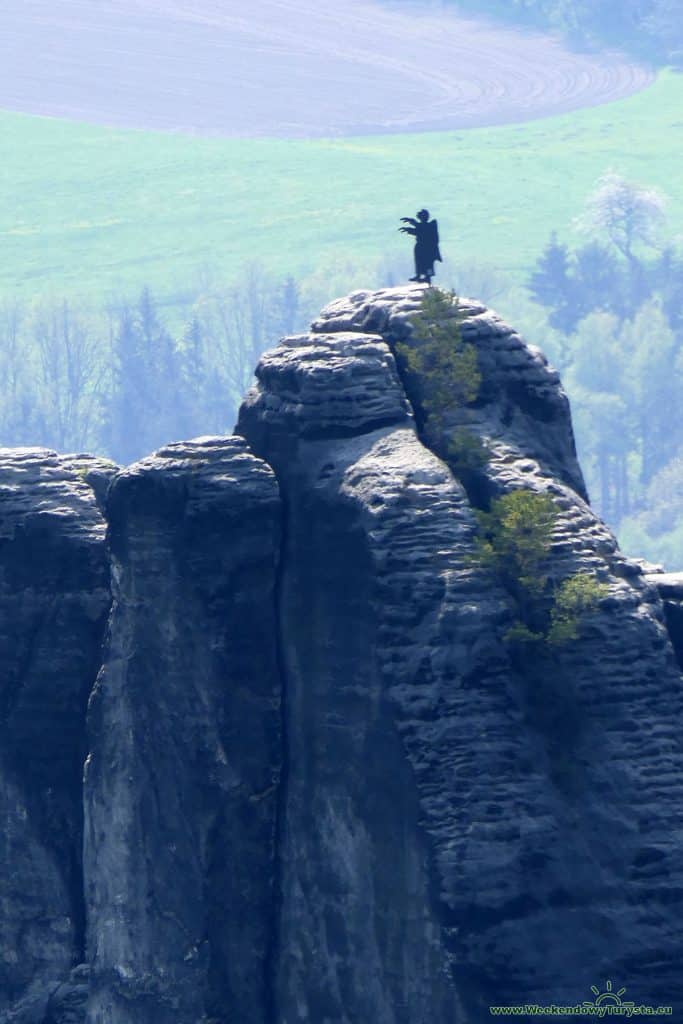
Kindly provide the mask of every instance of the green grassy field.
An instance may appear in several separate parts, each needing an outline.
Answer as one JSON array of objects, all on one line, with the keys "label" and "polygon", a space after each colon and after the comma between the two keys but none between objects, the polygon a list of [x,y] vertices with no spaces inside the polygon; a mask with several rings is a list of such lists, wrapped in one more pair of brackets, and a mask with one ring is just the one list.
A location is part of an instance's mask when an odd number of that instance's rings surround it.
[{"label": "green grassy field", "polygon": [[155,133],[123,131],[10,113],[0,113],[0,234],[2,241],[0,295],[57,293],[100,296],[149,284],[162,295],[181,292],[208,264],[236,277],[245,263],[256,261],[275,273],[311,274],[351,261],[358,287],[381,258],[405,253],[410,243],[396,232],[398,217],[427,204],[440,220],[444,249],[454,263],[492,264],[520,280],[554,228],[569,239],[572,220],[597,177],[610,167],[635,180],[660,187],[671,196],[670,221],[673,233],[683,232],[683,75],[665,71],[651,87],[625,101],[526,124],[458,132],[401,135],[325,141],[213,140]]}]

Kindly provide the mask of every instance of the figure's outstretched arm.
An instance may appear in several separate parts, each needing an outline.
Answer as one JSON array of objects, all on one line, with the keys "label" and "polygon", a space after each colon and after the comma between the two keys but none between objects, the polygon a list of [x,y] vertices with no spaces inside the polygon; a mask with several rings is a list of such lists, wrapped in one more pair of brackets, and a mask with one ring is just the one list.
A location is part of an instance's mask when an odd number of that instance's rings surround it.
[{"label": "figure's outstretched arm", "polygon": [[399,219],[404,223],[408,223],[415,227],[417,227],[417,223],[419,222],[413,218],[407,217],[403,217]]},{"label": "figure's outstretched arm", "polygon": [[403,226],[398,229],[399,232],[406,233],[412,235],[416,235],[416,227],[409,227]]}]

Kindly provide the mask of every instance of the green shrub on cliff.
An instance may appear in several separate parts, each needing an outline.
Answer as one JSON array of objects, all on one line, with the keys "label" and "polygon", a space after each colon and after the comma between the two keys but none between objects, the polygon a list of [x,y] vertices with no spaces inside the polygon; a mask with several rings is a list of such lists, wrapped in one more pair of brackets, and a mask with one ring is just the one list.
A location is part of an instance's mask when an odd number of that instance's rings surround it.
[{"label": "green shrub on cliff", "polygon": [[479,543],[479,552],[482,561],[494,568],[505,584],[533,596],[542,594],[546,586],[547,579],[542,570],[552,542],[552,533],[557,517],[557,508],[550,495],[523,489],[509,493],[492,502],[490,512],[477,512],[481,533]]},{"label": "green shrub on cliff", "polygon": [[554,645],[560,645],[578,639],[581,619],[596,608],[600,600],[607,595],[608,589],[606,585],[597,581],[590,573],[579,573],[564,581],[557,590],[551,614],[551,624],[547,634],[547,641]]},{"label": "green shrub on cliff", "polygon": [[445,416],[451,411],[476,399],[481,382],[475,348],[463,341],[460,328],[462,316],[457,297],[453,291],[447,292],[432,286],[424,291],[419,311],[411,319],[413,345],[397,344],[397,351],[410,371],[419,378],[422,392],[421,404],[433,428],[439,431],[443,426]]},{"label": "green shrub on cliff", "polygon": [[548,579],[546,564],[551,548],[553,531],[558,515],[558,508],[549,494],[520,489],[509,493],[492,502],[490,512],[477,512],[480,529],[478,540],[479,561],[493,569],[514,601],[518,619],[504,637],[509,644],[522,648],[543,643],[553,646],[560,646],[579,638],[581,619],[594,610],[607,592],[607,587],[588,573],[578,573],[564,580],[554,592],[548,595]]},{"label": "green shrub on cliff", "polygon": [[408,395],[423,416],[422,429],[428,443],[443,449],[455,469],[470,469],[485,464],[489,453],[479,436],[462,425],[453,428],[445,445],[442,437],[448,415],[470,404],[478,397],[481,381],[476,348],[463,340],[460,327],[463,317],[456,294],[433,287],[424,290],[419,310],[410,320],[412,329],[411,344],[400,343],[395,347],[399,365],[407,376]]}]

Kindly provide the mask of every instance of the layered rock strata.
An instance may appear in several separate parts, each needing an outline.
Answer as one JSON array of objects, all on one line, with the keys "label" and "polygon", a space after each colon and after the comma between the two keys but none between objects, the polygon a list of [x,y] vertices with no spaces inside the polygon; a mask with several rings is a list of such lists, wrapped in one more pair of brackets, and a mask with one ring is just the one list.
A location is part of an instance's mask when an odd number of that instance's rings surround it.
[{"label": "layered rock strata", "polygon": [[[480,1024],[493,1004],[577,1004],[610,979],[634,1001],[681,1008],[682,806],[680,581],[627,560],[589,506],[576,456],[567,399],[546,358],[483,306],[463,301],[462,337],[476,348],[483,383],[476,401],[447,414],[436,434],[425,413],[427,380],[408,377],[395,357],[397,342],[413,344],[411,318],[419,307],[423,286],[354,294],[326,308],[309,333],[286,339],[262,358],[233,438],[202,438],[168,447],[116,475],[106,463],[33,451],[0,454],[0,641],[4,658],[1,779],[4,827],[1,1024],[366,1024]],[[549,493],[559,508],[547,573],[557,583],[580,571],[604,583],[606,591],[573,643],[524,658],[504,639],[518,612],[501,582],[478,556],[476,510],[519,487]],[[488,459],[462,473],[450,442],[463,429],[486,443]]]},{"label": "layered rock strata", "polygon": [[116,467],[99,459],[64,457],[43,449],[0,449],[0,787],[2,855],[0,870],[0,1018],[17,999],[25,998],[26,1013],[41,1021],[51,993],[71,967],[85,958],[85,904],[82,886],[82,767],[86,752],[85,721],[87,703],[101,660],[101,642],[110,602],[109,563],[105,549],[105,523],[88,480],[106,481]]},{"label": "layered rock strata", "polygon": [[113,576],[113,604],[103,667],[89,702],[89,755],[85,771],[85,890],[92,971],[87,1020],[93,1024],[194,1024],[205,1019],[265,1022],[269,1009],[268,971],[273,918],[276,798],[281,763],[280,706],[274,590],[281,531],[280,501],[273,472],[236,438],[207,438],[168,447],[117,475],[106,502]]},{"label": "layered rock strata", "polygon": [[663,602],[667,627],[679,665],[683,670],[683,573],[648,572],[647,577],[648,581],[656,588]]},{"label": "layered rock strata", "polygon": [[287,527],[280,590],[283,683],[285,687],[288,761],[285,793],[277,983],[278,1020],[373,1021],[379,1022],[462,1019],[458,989],[448,977],[444,924],[433,896],[438,839],[424,831],[414,772],[426,768],[406,755],[428,715],[431,751],[419,750],[433,767],[431,809],[452,795],[439,785],[455,766],[445,751],[459,732],[455,707],[462,695],[443,705],[439,722],[432,713],[458,661],[474,679],[483,660],[497,667],[504,656],[499,644],[482,637],[503,611],[500,597],[463,558],[474,526],[464,493],[445,466],[419,442],[390,350],[378,336],[342,334],[291,338],[263,359],[257,371],[259,384],[242,406],[238,428],[275,469],[283,497]]},{"label": "layered rock strata", "polygon": [[[289,517],[283,587],[288,732],[294,739],[288,772],[282,957],[280,979],[283,1020],[448,1020],[448,1013],[479,1021],[492,1001],[576,1002],[601,977],[622,977],[654,1002],[658,991],[680,1005],[683,995],[677,970],[682,788],[681,684],[658,593],[590,510],[575,452],[568,404],[556,373],[514,331],[480,305],[464,302],[463,337],[477,349],[484,384],[476,404],[447,418],[439,449],[446,454],[449,434],[464,426],[485,440],[491,455],[468,494],[446,466],[422,445],[400,406],[404,391],[390,353],[396,341],[411,341],[410,317],[419,307],[421,288],[355,295],[326,309],[309,336],[288,340],[263,358],[237,427],[277,473]],[[597,612],[585,623],[580,641],[532,666],[513,666],[502,638],[513,611],[493,576],[477,567],[472,505],[521,487],[550,492],[559,509],[549,571],[558,582],[577,572],[589,572],[609,589]],[[399,972],[402,988],[392,989],[387,979],[398,962],[391,928],[392,908],[404,922],[400,947],[412,966]],[[381,812],[362,805],[368,790],[387,795]],[[420,893],[421,915],[396,897],[401,892]],[[366,736],[376,707],[386,738]],[[384,893],[367,865],[389,872],[390,884]],[[339,949],[363,949],[349,969]],[[344,704],[349,685],[360,715]],[[387,790],[386,779],[398,780],[401,797]],[[373,375],[384,397],[379,417]],[[363,906],[363,923],[351,910]]]}]

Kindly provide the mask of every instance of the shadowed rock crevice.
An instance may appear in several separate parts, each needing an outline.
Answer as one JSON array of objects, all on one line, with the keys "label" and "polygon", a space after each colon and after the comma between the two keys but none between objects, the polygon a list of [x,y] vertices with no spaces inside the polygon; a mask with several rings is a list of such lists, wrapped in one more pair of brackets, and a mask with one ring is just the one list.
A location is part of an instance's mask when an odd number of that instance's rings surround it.
[{"label": "shadowed rock crevice", "polygon": [[265,993],[264,998],[264,1024],[280,1024],[277,975],[283,954],[282,941],[282,918],[285,899],[283,854],[287,824],[287,805],[289,790],[290,751],[289,728],[289,696],[290,690],[283,642],[284,594],[284,581],[289,553],[289,513],[287,493],[279,486],[280,504],[280,544],[277,552],[273,590],[274,610],[273,617],[275,634],[274,639],[276,669],[280,687],[279,694],[279,727],[281,760],[274,806],[273,875],[272,897],[264,958]]},{"label": "shadowed rock crevice", "polygon": [[273,474],[238,438],[208,438],[169,447],[118,475],[107,500],[115,599],[103,667],[91,699],[89,715],[90,751],[86,776],[86,889],[89,907],[89,945],[93,971],[87,1020],[111,1024],[198,1021],[207,1013],[215,1020],[265,1020],[267,992],[266,959],[272,924],[276,795],[280,769],[280,688],[275,651],[274,580],[280,540],[280,502]]},{"label": "shadowed rock crevice", "polygon": [[[481,383],[476,401],[445,416],[444,435],[433,447],[448,462],[448,446],[454,432],[461,427],[484,439],[503,459],[536,459],[545,473],[566,483],[587,501],[586,488],[577,458],[568,400],[560,384],[559,378],[539,349],[527,345],[517,333],[494,313],[472,300],[461,298],[459,302],[462,339],[476,348]],[[425,285],[408,288],[356,293],[326,307],[311,329],[315,332],[376,331],[394,351],[397,342],[413,346],[411,318],[418,313]],[[411,373],[410,380],[404,380],[416,414],[416,420],[422,441],[425,416],[422,407],[423,388],[417,375]],[[471,475],[471,486],[485,507],[490,500],[491,479],[484,473]]]},{"label": "shadowed rock crevice", "polygon": [[647,580],[655,587],[661,598],[664,606],[666,624],[679,667],[683,670],[683,573],[648,572]]},{"label": "shadowed rock crevice", "polygon": [[86,479],[92,472],[107,478],[116,468],[103,460],[63,456],[41,449],[1,449],[0,454],[0,716],[0,802],[2,806],[3,863],[0,872],[1,923],[0,1020],[9,1003],[27,996],[40,1021],[49,997],[72,967],[85,959],[85,906],[82,873],[82,767],[86,752],[85,718],[88,697],[101,661],[101,643],[110,603],[109,565],[104,546],[105,524]]},{"label": "shadowed rock crevice", "polygon": [[[670,830],[681,817],[681,749],[671,725],[681,715],[681,684],[666,631],[662,603],[642,575],[642,569],[619,554],[614,538],[589,509],[575,448],[568,403],[555,373],[538,350],[530,348],[495,315],[465,300],[462,336],[476,346],[484,381],[479,400],[461,415],[456,410],[445,424],[442,452],[458,426],[474,427],[490,448],[491,459],[481,472],[479,503],[521,487],[551,493],[559,509],[550,562],[551,575],[557,582],[577,572],[589,572],[609,586],[609,596],[584,625],[580,641],[558,655],[545,654],[534,668],[503,667],[496,691],[503,716],[494,730],[499,742],[482,751],[486,789],[491,797],[502,779],[512,783],[510,793],[535,792],[523,800],[529,836],[510,830],[509,811],[492,820],[505,825],[508,869],[499,896],[491,903],[493,846],[482,829],[482,870],[469,872],[467,857],[437,858],[441,899],[457,925],[458,974],[482,979],[475,1015],[486,1012],[491,991],[540,993],[557,1002],[564,986],[569,1001],[582,982],[590,986],[590,957],[619,965],[619,954],[602,953],[593,932],[599,920],[606,929],[612,901],[641,842],[637,826],[657,834],[656,847],[666,850],[666,872],[680,874],[680,858]],[[356,294],[327,308],[313,327],[314,334],[377,331],[387,342],[410,341],[409,317],[419,309],[421,287]],[[653,758],[666,775],[676,816],[642,816],[645,808],[657,802],[639,760]],[[426,810],[425,794],[435,787],[433,771],[454,756],[453,737],[420,781],[422,749],[419,730],[410,729],[406,745]],[[566,950],[553,967],[553,943],[541,964],[536,951],[547,944],[546,928],[565,916]],[[527,941],[523,949],[505,921],[511,906],[529,908],[522,925]],[[507,628],[504,610],[494,626],[479,622],[479,639],[501,637]],[[491,668],[478,674],[478,703],[469,722],[479,720]],[[507,734],[512,744],[493,779],[491,773],[500,739]],[[471,822],[488,818],[471,797],[465,800],[465,819]],[[464,823],[446,825],[442,809],[435,817],[448,836],[463,835]],[[658,928],[642,907],[645,945],[652,942]],[[528,838],[541,835],[545,866],[534,860]],[[442,694],[450,694],[464,667],[456,661]],[[433,720],[445,725],[449,701],[440,696]],[[481,892],[480,898],[462,906],[458,894],[463,888]],[[413,597],[410,614],[403,610],[407,630],[418,631]],[[619,829],[620,840],[610,850],[599,837]],[[653,716],[663,743],[653,749],[650,738]],[[416,687],[421,674],[413,668],[408,676],[425,704],[425,690]],[[678,983],[669,971],[663,984],[679,998]],[[647,893],[653,909],[661,904],[664,890]],[[510,800],[492,798],[491,807],[510,807]],[[460,749],[472,753],[473,741],[469,733]],[[661,924],[675,948],[672,926]],[[664,767],[673,758],[677,766],[673,773]],[[573,971],[575,992],[566,979]],[[425,748],[435,752],[433,735]],[[438,852],[438,826],[432,834]],[[621,938],[625,950],[634,940]],[[455,603],[467,601],[461,590]]]}]

